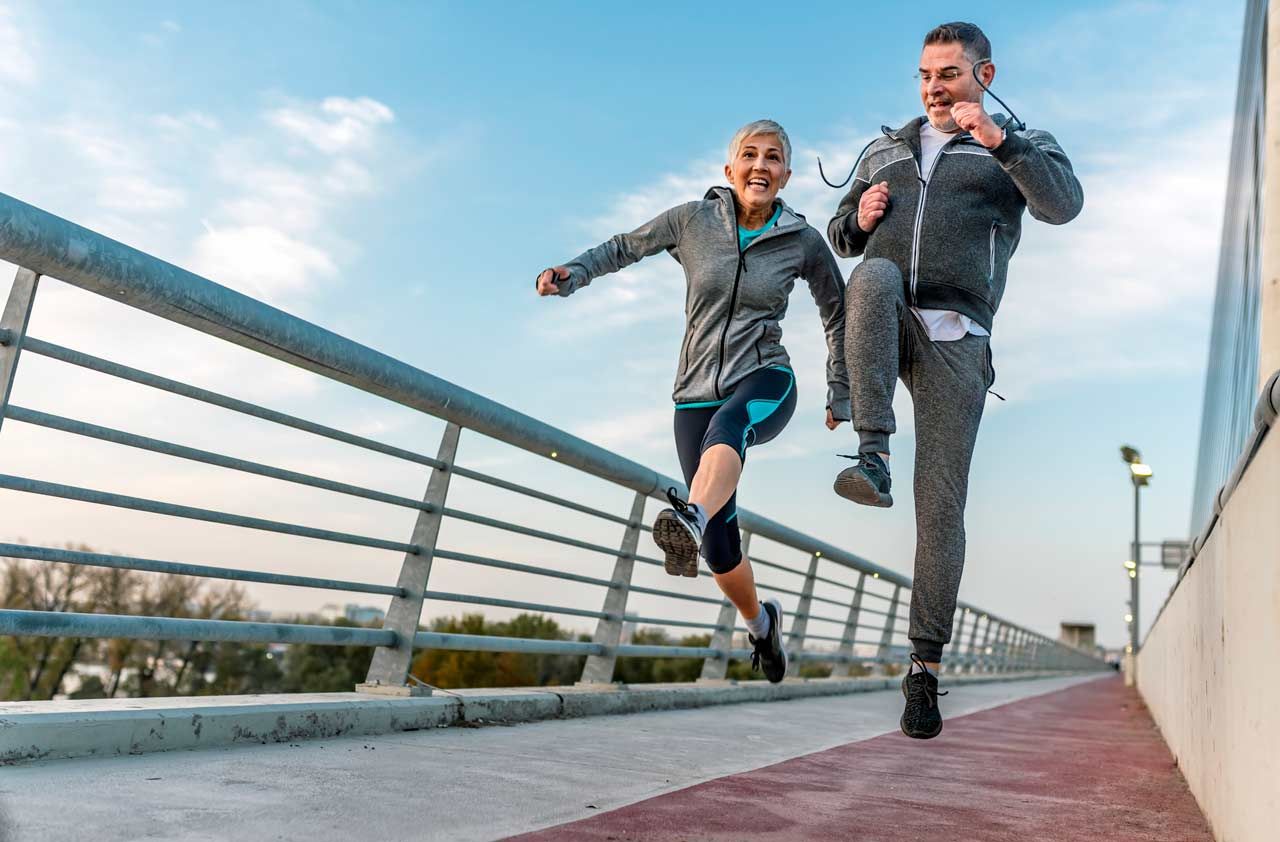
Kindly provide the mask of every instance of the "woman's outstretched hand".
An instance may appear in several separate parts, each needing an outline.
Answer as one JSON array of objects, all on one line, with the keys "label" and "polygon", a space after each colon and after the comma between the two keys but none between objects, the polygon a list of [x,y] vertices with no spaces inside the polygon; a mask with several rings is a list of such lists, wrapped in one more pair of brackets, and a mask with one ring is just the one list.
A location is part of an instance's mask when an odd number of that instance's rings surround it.
[{"label": "woman's outstretched hand", "polygon": [[570,272],[565,266],[557,266],[545,270],[539,274],[536,284],[536,291],[539,296],[559,295],[558,281],[568,280]]},{"label": "woman's outstretched hand", "polygon": [[826,414],[826,418],[825,422],[826,426],[829,430],[835,430],[840,424],[845,422],[842,420],[835,420],[831,409],[827,407]]}]

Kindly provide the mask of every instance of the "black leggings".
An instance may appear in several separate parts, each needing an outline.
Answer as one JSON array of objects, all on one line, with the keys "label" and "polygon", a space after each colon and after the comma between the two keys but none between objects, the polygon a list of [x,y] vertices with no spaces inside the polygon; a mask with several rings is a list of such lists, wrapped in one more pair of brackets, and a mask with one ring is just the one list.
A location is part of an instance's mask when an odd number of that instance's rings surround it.
[{"label": "black leggings", "polygon": [[[674,430],[679,459],[686,483],[691,486],[703,452],[716,443],[734,447],[745,464],[746,448],[770,441],[780,433],[794,414],[796,403],[795,379],[791,370],[781,366],[774,366],[750,374],[740,382],[731,396],[723,401],[676,405]],[[737,527],[736,492],[708,522],[703,538],[702,553],[713,572],[723,574],[735,568],[741,561],[741,535]]]}]

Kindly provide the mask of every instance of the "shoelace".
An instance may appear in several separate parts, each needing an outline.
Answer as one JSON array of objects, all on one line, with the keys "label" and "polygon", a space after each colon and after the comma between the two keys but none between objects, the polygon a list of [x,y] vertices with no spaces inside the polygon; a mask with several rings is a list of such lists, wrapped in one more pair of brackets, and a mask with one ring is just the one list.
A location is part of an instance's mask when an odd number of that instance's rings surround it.
[{"label": "shoelace", "polygon": [[937,706],[937,696],[948,695],[950,691],[941,691],[931,690],[928,680],[928,672],[923,661],[915,652],[910,654],[910,659],[914,665],[919,666],[921,672],[915,674],[921,676],[920,682],[915,682],[923,685],[930,709]]},{"label": "shoelace", "polygon": [[760,671],[762,668],[762,652],[768,645],[768,634],[765,637],[758,640],[753,638],[753,651],[751,657],[751,667],[753,671]]},{"label": "shoelace", "polygon": [[666,493],[667,498],[674,510],[682,514],[687,514],[689,510],[688,504],[679,498],[676,487],[669,487]]},{"label": "shoelace", "polygon": [[851,459],[859,463],[859,465],[868,465],[878,470],[882,470],[878,465],[869,458],[868,454],[860,453],[855,455],[843,454],[837,454],[838,457]]}]

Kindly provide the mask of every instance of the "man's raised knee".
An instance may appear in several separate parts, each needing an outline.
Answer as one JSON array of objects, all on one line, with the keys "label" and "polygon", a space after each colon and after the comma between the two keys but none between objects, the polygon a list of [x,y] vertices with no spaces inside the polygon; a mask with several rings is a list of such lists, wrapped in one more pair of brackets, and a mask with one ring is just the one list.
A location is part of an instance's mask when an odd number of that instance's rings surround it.
[{"label": "man's raised knee", "polygon": [[871,258],[863,261],[852,272],[846,293],[852,297],[877,297],[885,295],[897,296],[903,283],[902,274],[894,263],[885,258]]}]

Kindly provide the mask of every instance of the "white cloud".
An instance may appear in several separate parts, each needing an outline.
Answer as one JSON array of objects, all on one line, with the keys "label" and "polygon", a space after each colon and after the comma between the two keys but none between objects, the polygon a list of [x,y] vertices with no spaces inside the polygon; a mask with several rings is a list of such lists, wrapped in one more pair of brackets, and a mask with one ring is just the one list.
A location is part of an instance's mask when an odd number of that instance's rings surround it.
[{"label": "white cloud", "polygon": [[187,134],[198,130],[211,131],[216,131],[221,128],[219,121],[212,116],[198,110],[190,110],[177,114],[159,114],[152,118],[153,124],[163,131],[175,134]]},{"label": "white cloud", "polygon": [[124,211],[132,211],[144,213],[170,211],[184,206],[186,202],[185,194],[180,190],[155,184],[146,178],[138,175],[106,176],[101,185],[98,200],[99,205],[108,209]]},{"label": "white cloud", "polygon": [[322,250],[272,227],[249,225],[208,231],[197,239],[193,250],[192,269],[198,273],[257,298],[272,300],[294,295],[306,290],[315,278],[332,277],[338,270],[330,256]]},{"label": "white cloud", "polygon": [[672,420],[672,408],[664,403],[656,407],[622,415],[613,415],[581,424],[571,430],[573,434],[602,447],[639,460],[648,464],[658,457],[665,457],[671,452]]},{"label": "white cloud", "polygon": [[394,121],[394,113],[388,106],[369,97],[354,99],[331,97],[322,101],[319,106],[295,106],[276,109],[268,115],[269,121],[278,128],[308,143],[325,154],[336,154],[367,149],[373,144],[377,126]]},{"label": "white cloud", "polygon": [[31,84],[37,79],[37,66],[35,58],[29,50],[30,36],[18,28],[12,12],[6,6],[0,6],[0,79],[8,83],[21,84]]}]

